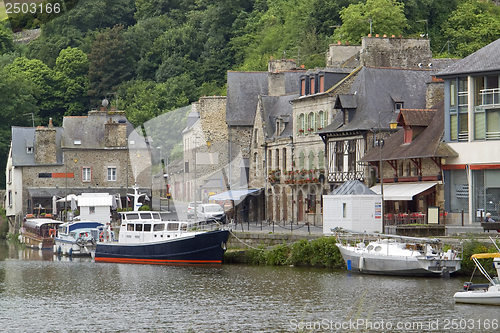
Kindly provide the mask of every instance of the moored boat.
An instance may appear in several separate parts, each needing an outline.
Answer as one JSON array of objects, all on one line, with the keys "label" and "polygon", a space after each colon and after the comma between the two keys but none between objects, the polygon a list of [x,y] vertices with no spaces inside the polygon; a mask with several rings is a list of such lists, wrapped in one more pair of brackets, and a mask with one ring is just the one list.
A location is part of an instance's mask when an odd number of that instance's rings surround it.
[{"label": "moored boat", "polygon": [[121,223],[117,242],[108,241],[107,235],[109,231],[105,230],[105,239],[97,242],[94,258],[96,262],[177,265],[189,264],[200,265],[208,265],[221,264],[229,235],[229,230],[200,230],[200,225],[192,222],[176,221],[162,221],[159,212],[145,211],[121,212]]},{"label": "moored boat", "polygon": [[54,240],[57,228],[62,222],[57,220],[53,220],[49,214],[42,218],[36,218],[29,213],[23,222],[18,239],[22,244],[37,249],[52,249],[54,245]]},{"label": "moored boat", "polygon": [[443,251],[441,241],[436,239],[409,237],[390,235],[376,234],[377,238],[367,244],[364,242],[359,242],[354,245],[339,243],[337,245],[349,270],[356,272],[372,274],[416,276],[446,276],[459,270],[461,266],[461,259],[458,255],[458,251],[453,250]]},{"label": "moored boat", "polygon": [[[474,284],[470,282],[466,282],[462,290],[454,294],[454,299],[456,303],[480,304],[493,305],[500,305],[500,253],[481,253],[479,254],[473,254],[471,257],[477,267],[489,282],[485,284]],[[493,264],[497,272],[497,277],[490,277],[490,276],[478,260],[479,259],[486,259],[488,258],[493,258]]]},{"label": "moored boat", "polygon": [[59,225],[55,239],[54,252],[60,255],[90,255],[92,250],[95,250],[99,234],[104,226],[102,223],[93,221],[73,221],[75,222],[70,222]]}]

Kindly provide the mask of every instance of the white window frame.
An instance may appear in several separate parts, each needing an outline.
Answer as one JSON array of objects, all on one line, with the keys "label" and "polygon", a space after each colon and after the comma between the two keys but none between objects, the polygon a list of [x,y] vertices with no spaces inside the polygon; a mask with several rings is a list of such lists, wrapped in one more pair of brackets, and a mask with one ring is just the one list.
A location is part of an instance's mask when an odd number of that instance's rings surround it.
[{"label": "white window frame", "polygon": [[82,182],[91,182],[92,178],[92,168],[90,167],[83,166],[82,169]]},{"label": "white window frame", "polygon": [[[116,166],[108,166],[107,171],[107,180],[110,181],[117,181],[117,170]],[[114,169],[114,173],[113,171]]]}]

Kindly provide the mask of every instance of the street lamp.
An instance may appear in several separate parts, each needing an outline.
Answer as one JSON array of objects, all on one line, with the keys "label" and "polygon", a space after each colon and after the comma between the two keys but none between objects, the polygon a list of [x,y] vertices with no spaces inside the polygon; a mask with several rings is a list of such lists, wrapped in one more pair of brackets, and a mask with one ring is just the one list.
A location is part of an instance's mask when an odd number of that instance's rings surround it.
[{"label": "street lamp", "polygon": [[381,120],[380,116],[384,113],[390,113],[393,115],[391,120],[389,124],[391,130],[396,129],[397,123],[395,117],[394,110],[389,111],[380,111],[378,116],[379,134],[378,142],[379,150],[379,174],[382,200],[381,205],[382,232],[385,233],[384,207],[384,202],[383,179],[383,171],[382,151],[383,141],[381,138]]}]

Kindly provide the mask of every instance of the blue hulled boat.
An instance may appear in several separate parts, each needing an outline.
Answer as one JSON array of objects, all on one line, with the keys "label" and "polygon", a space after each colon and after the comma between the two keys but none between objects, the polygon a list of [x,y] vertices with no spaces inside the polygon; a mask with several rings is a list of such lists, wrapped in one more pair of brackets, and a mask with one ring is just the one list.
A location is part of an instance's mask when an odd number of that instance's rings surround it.
[{"label": "blue hulled boat", "polygon": [[94,259],[99,262],[176,265],[192,264],[197,265],[207,265],[221,264],[229,235],[229,230],[214,230],[208,231],[200,230],[200,225],[192,222],[174,221],[162,221],[159,212],[143,211],[121,212],[121,222],[118,240],[117,242],[108,241],[107,230],[104,230],[104,237],[97,242]]}]

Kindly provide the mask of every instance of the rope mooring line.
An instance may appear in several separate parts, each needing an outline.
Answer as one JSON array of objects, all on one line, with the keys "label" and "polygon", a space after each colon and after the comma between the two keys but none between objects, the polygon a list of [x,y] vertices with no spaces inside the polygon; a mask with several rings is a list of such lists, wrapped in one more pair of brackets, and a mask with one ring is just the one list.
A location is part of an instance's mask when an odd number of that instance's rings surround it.
[{"label": "rope mooring line", "polygon": [[234,237],[239,241],[245,245],[251,248],[256,250],[265,251],[265,249],[260,249],[252,246],[246,243],[235,235],[232,231],[233,230],[229,230],[229,231],[233,237]]}]

